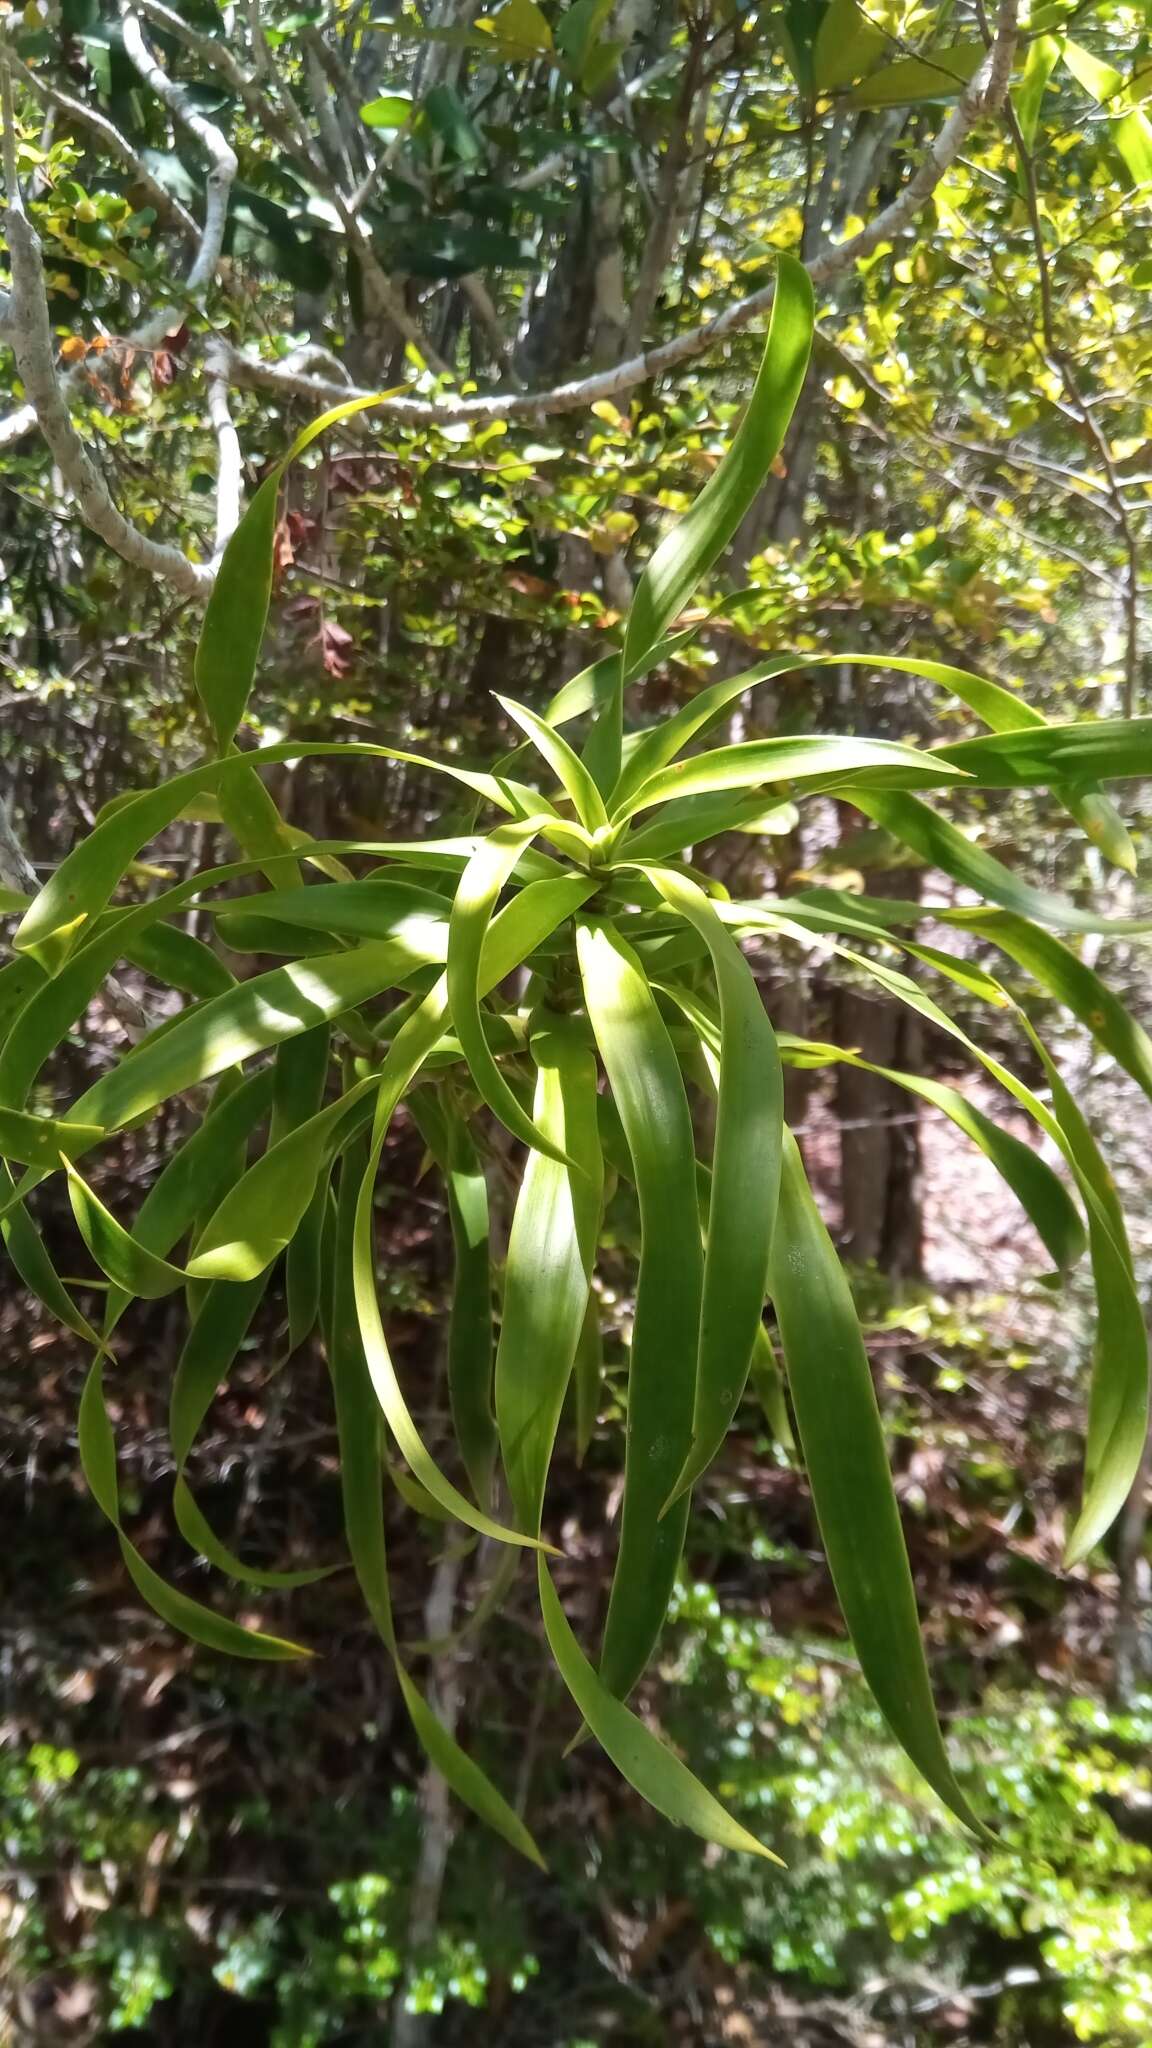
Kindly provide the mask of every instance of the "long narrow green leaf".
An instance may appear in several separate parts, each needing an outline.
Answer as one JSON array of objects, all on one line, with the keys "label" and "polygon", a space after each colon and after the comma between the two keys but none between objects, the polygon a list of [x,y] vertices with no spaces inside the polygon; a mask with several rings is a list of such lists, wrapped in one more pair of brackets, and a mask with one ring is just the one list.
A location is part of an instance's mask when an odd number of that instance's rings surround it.
[{"label": "long narrow green leaf", "polygon": [[81,1463],[90,1491],[116,1532],[125,1565],[140,1594],[164,1621],[192,1640],[228,1654],[266,1661],[278,1661],[312,1654],[301,1646],[238,1624],[171,1587],[155,1573],[124,1532],[121,1524],[114,1435],[107,1411],[103,1387],[102,1356],[98,1355],[90,1368],[81,1402],[77,1436]]},{"label": "long narrow green leaf", "polygon": [[[1006,910],[982,906],[974,909],[932,910],[933,919],[984,937],[1024,969],[1040,987],[1071,1012],[1152,1099],[1152,1039],[1102,978],[1063,941],[1023,917]],[[791,917],[822,930],[871,929],[878,937],[890,937],[890,926],[919,923],[925,912],[921,903],[863,897],[818,888],[783,904]]]},{"label": "long narrow green leaf", "polygon": [[87,837],[60,864],[33,901],[11,941],[14,950],[37,954],[50,946],[53,958],[42,962],[48,972],[57,972],[63,956],[103,909],[138,852],[197,799],[263,763],[316,758],[364,758],[403,762],[445,775],[504,812],[522,816],[544,813],[552,820],[555,816],[540,794],[510,781],[366,742],[280,742],[192,769],[105,812]]},{"label": "long narrow green leaf", "polygon": [[99,1347],[99,1337],[72,1299],[60,1278],[38,1230],[25,1208],[15,1201],[15,1184],[6,1163],[0,1162],[0,1230],[9,1257],[21,1280],[55,1320],[94,1347]]},{"label": "long narrow green leaf", "polygon": [[1081,1258],[1087,1243],[1084,1224],[1064,1184],[1035,1149],[985,1115],[957,1089],[935,1080],[874,1063],[838,1046],[782,1038],[781,1051],[786,1061],[798,1052],[801,1064],[846,1064],[871,1073],[923,1099],[942,1113],[982,1151],[1018,1200],[1060,1272],[1066,1272]]},{"label": "long narrow green leaf", "polygon": [[234,986],[235,978],[224,962],[204,943],[179,927],[158,921],[135,935],[127,952],[132,961],[171,988],[178,989],[199,1000],[208,1000]]},{"label": "long narrow green leaf", "polygon": [[192,1278],[242,1282],[256,1277],[289,1245],[314,1197],[317,1182],[333,1142],[355,1105],[366,1102],[376,1089],[376,1076],[368,1076],[323,1110],[319,1110],[273,1144],[227,1192],[203,1228],[187,1267]]},{"label": "long narrow green leaf", "polygon": [[105,1133],[100,1126],[67,1124],[13,1110],[0,1108],[0,1157],[21,1164],[43,1166],[54,1170],[60,1161],[61,1154],[70,1157],[74,1152],[88,1149],[99,1142]]},{"label": "long narrow green leaf", "polygon": [[762,1312],[779,1187],[783,1124],[783,1082],[776,1038],[748,963],[696,884],[669,870],[653,869],[649,873],[667,902],[693,926],[709,950],[720,1002],[719,1087],[691,1449],[670,1496],[670,1502],[688,1490],[713,1459],[725,1437],[743,1393]]},{"label": "long narrow green leaf", "polygon": [[1021,696],[987,679],[948,664],[874,652],[780,655],[700,690],[680,710],[645,733],[629,759],[614,796],[614,804],[621,807],[647,779],[673,760],[694,737],[714,726],[729,706],[764,682],[813,669],[846,665],[892,670],[928,680],[956,696],[996,731],[1046,722]]},{"label": "long narrow green leaf", "polygon": [[622,670],[629,681],[640,673],[655,645],[728,545],[763,484],[779,452],[806,375],[814,328],[814,307],[811,283],[802,265],[784,253],[778,257],[776,288],[763,359],[746,413],[716,471],[687,513],[661,541],[640,579],[626,625]]},{"label": "long narrow green leaf", "polygon": [[898,1742],[952,1811],[978,1833],[985,1833],[952,1771],[939,1726],[919,1628],[915,1592],[887,1460],[882,1424],[857,1318],[844,1272],[809,1190],[798,1148],[787,1135],[770,1283],[814,1506],[841,1609],[867,1681]]},{"label": "long narrow green leaf", "polygon": [[575,1394],[577,1463],[582,1465],[592,1441],[598,1416],[603,1380],[603,1343],[599,1309],[595,1291],[590,1288],[583,1323],[578,1341],[573,1371]]},{"label": "long narrow green leaf", "polygon": [[[644,781],[676,757],[692,738],[715,724],[730,704],[764,681],[815,668],[855,665],[892,670],[928,681],[954,695],[997,733],[1048,723],[1020,694],[952,664],[872,652],[773,657],[744,673],[723,680],[700,691],[676,713],[641,736],[628,758],[613,799],[617,810],[641,787]],[[1098,790],[1071,791],[1063,787],[1059,793],[1066,807],[1110,861],[1134,873],[1135,857],[1130,837],[1110,800]]]},{"label": "long narrow green leaf", "polygon": [[329,1190],[329,1172],[323,1168],[310,1202],[286,1250],[285,1269],[285,1292],[288,1315],[288,1354],[293,1355],[313,1332],[319,1318],[322,1280],[322,1237]]},{"label": "long narrow green leaf", "polygon": [[975,930],[1027,970],[1034,980],[1075,1016],[1152,1099],[1152,1039],[1105,982],[1062,941],[1008,910],[949,913],[948,921],[960,927]]},{"label": "long narrow green leaf", "polygon": [[[233,1087],[217,1084],[221,1090],[199,1127],[172,1154],[140,1206],[132,1233],[138,1244],[162,1258],[167,1256],[200,1215],[212,1209],[228,1179],[234,1175],[236,1156],[245,1157],[248,1138],[271,1105],[274,1075],[271,1068],[262,1068]],[[109,1290],[105,1306],[104,1334],[106,1341],[131,1297],[114,1287]]]},{"label": "long narrow green leaf", "polygon": [[1152,773],[1152,716],[1131,719],[1087,720],[1039,725],[950,744],[936,750],[936,757],[971,775],[974,787],[1076,787],[1109,780],[1139,778]]},{"label": "long narrow green leaf", "polygon": [[778,455],[806,376],[814,329],[814,305],[811,281],[800,263],[781,253],[765,351],[746,413],[720,464],[686,515],[663,537],[642,574],[627,618],[620,668],[590,734],[584,758],[602,793],[609,797],[620,774],[623,755],[623,697],[626,686],[647,672],[657,659],[665,632],[731,541]]},{"label": "long narrow green leaf", "polygon": [[360,948],[269,970],[184,1016],[158,1040],[138,1046],[76,1102],[65,1121],[95,1122],[113,1131],[172,1096],[266,1048],[335,1018],[343,1011],[401,983],[415,971],[444,958],[446,935],[443,925],[416,917],[393,939],[368,943]]},{"label": "long narrow green leaf", "polygon": [[630,830],[624,846],[630,860],[647,862],[665,860],[681,852],[685,847],[703,844],[712,838],[735,831],[779,825],[781,830],[790,830],[798,818],[795,806],[783,796],[766,804],[762,792],[753,789],[742,794],[735,791],[699,794],[664,804],[647,822]]},{"label": "long narrow green leaf", "polygon": [[447,1365],[448,1388],[456,1442],[478,1502],[489,1500],[498,1439],[493,1407],[494,1342],[492,1302],[493,1288],[488,1190],[483,1168],[465,1120],[446,1092],[434,1106],[427,1090],[415,1090],[407,1105],[444,1177],[454,1250],[454,1282],[448,1334]]},{"label": "long narrow green leaf", "polygon": [[718,749],[674,763],[651,776],[611,814],[619,822],[659,803],[698,794],[758,786],[801,777],[848,777],[868,770],[867,790],[929,787],[955,778],[941,756],[895,742],[840,736],[796,736],[746,742]]},{"label": "long narrow green leaf", "polygon": [[547,1476],[564,1399],[584,1325],[601,1208],[603,1167],[597,1124],[597,1071],[594,1055],[561,1020],[549,1020],[531,1043],[537,1074],[534,1110],[537,1123],[559,1151],[577,1162],[572,1170],[536,1150],[530,1154],[513,1217],[506,1261],[502,1323],[495,1370],[496,1412],[502,1456],[511,1500],[522,1528],[539,1535]]},{"label": "long narrow green leaf", "polygon": [[674,1050],[643,969],[632,951],[609,924],[581,920],[576,933],[586,1005],[625,1134],[636,1182],[641,1218],[641,1249],[628,1386],[628,1427],[621,1532],[604,1639],[600,1676],[609,1692],[624,1698],[644,1670],[659,1638],[683,1545],[688,1505],[686,1496],[660,1516],[691,1447],[703,1273],[696,1199],[695,1153],[690,1115]]},{"label": "long narrow green leaf", "polygon": [[[421,1439],[399,1385],[384,1330],[376,1291],[373,1198],[376,1174],[394,1108],[438,1041],[448,1009],[446,975],[407,1019],[396,1034],[380,1073],[370,1152],[359,1191],[355,1219],[353,1286],[362,1342],[373,1387],[398,1448],[416,1479],[442,1508],[483,1535],[532,1547],[535,1539],[504,1528],[474,1507],[439,1470]],[[575,912],[596,886],[594,879],[574,876],[531,884],[502,911],[486,933],[477,983],[481,996],[513,970],[562,922]]]},{"label": "long narrow green leaf", "polygon": [[346,400],[309,423],[258,488],[223,552],[207,606],[196,657],[195,681],[219,750],[229,746],[246,709],[268,613],[272,583],[274,544],[279,488],[284,471],[317,437],[339,421],[381,402],[386,393]]},{"label": "long narrow green leaf", "polygon": [[328,1355],[336,1405],[346,1529],[350,1553],[364,1600],[393,1659],[406,1706],[421,1744],[453,1791],[520,1853],[543,1869],[543,1858],[527,1829],[485,1774],[440,1723],[409,1676],[398,1651],[389,1590],[382,1494],[383,1467],[380,1440],[380,1415],[362,1339],[353,1281],[361,1192],[372,1170],[362,1153],[349,1155],[342,1170],[333,1264],[334,1284],[328,1334]]},{"label": "long narrow green leaf", "polygon": [[782,1860],[734,1820],[673,1752],[664,1746],[634,1713],[608,1690],[583,1654],[563,1612],[544,1559],[538,1559],[539,1590],[544,1626],[553,1658],[585,1722],[626,1781],[659,1813],[722,1847],[746,1852],[780,1865]]},{"label": "long narrow green leaf", "polygon": [[83,1240],[99,1269],[129,1296],[153,1301],[183,1286],[185,1275],[183,1270],[145,1248],[119,1223],[84,1180],[75,1166],[62,1155],[73,1214]]},{"label": "long narrow green leaf", "polygon": [[[612,697],[619,685],[622,650],[617,650],[585,668],[563,685],[548,703],[544,715],[552,727],[564,724],[589,711],[599,711]],[[698,623],[664,638],[649,650],[645,665],[650,669],[661,666],[698,635],[701,629]],[[25,899],[19,899],[13,907],[21,907]]]},{"label": "long narrow green leaf", "polygon": [[788,1409],[783,1375],[767,1330],[761,1324],[754,1349],[750,1378],[765,1419],[777,1443],[790,1461],[794,1457],[796,1446]]},{"label": "long narrow green leaf", "polygon": [[1149,1405],[1149,1354],[1147,1330],[1135,1282],[1124,1217],[1111,1176],[1088,1125],[1045,1046],[1030,1026],[1029,1034],[1043,1064],[1052,1092],[1053,1108],[1066,1138],[1066,1150],[1088,1208],[1091,1249],[1098,1313],[1085,1462],[1086,1487],[1081,1512],[1067,1543],[1066,1556],[1070,1565],[1082,1560],[1110,1527],[1126,1501],[1140,1469],[1148,1431]]},{"label": "long narrow green leaf", "polygon": [[[256,861],[273,887],[289,882],[299,883],[301,875],[300,865],[292,855],[294,836],[284,822],[273,798],[256,768],[245,761],[244,766],[220,782],[216,792],[216,800],[222,821],[235,840],[242,854]],[[230,755],[235,751],[229,747],[225,752]]]},{"label": "long narrow green leaf", "polygon": [[525,847],[540,829],[541,818],[530,818],[496,828],[475,855],[462,876],[452,906],[447,952],[447,987],[451,1017],[473,1079],[484,1101],[510,1132],[527,1145],[565,1163],[554,1144],[525,1113],[490,1052],[481,1017],[479,983],[482,956],[491,917],[501,891]]},{"label": "long narrow green leaf", "polygon": [[587,831],[594,832],[607,825],[608,819],[602,795],[587,767],[548,721],[516,701],[496,693],[496,700],[509,717],[524,731],[556,775]]},{"label": "long narrow green leaf", "polygon": [[242,1560],[222,1542],[198,1506],[184,1475],[187,1458],[216,1392],[227,1377],[267,1285],[266,1275],[245,1286],[212,1285],[207,1289],[184,1344],[173,1381],[169,1412],[169,1428],[175,1468],[174,1505],[177,1524],[189,1545],[216,1568],[241,1583],[268,1590],[290,1590],[317,1582],[328,1576],[334,1567],[314,1567],[289,1570],[260,1569]]},{"label": "long narrow green leaf", "polygon": [[961,831],[913,795],[901,792],[876,790],[872,784],[844,789],[841,796],[930,863],[988,900],[1030,920],[1066,931],[1123,933],[1152,929],[1152,919],[1114,920],[1092,911],[1084,911],[1053,892],[1038,890],[1018,878],[1012,870],[965,837]]},{"label": "long narrow green leaf", "polygon": [[447,917],[448,903],[430,889],[394,877],[386,871],[379,878],[374,875],[359,881],[271,890],[255,896],[219,900],[206,906],[225,942],[232,944],[232,926],[240,926],[246,915],[332,936],[356,938],[389,938],[413,913],[431,918]]}]

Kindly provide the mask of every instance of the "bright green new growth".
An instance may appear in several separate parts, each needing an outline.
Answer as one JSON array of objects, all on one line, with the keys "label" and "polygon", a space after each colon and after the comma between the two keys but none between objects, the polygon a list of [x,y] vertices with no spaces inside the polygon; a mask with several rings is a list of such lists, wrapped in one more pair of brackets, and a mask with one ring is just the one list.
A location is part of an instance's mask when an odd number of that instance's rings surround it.
[{"label": "bright green new growth", "polygon": [[[536,1557],[543,1632],[584,1727],[657,1810],[722,1845],[761,1851],[625,1703],[655,1653],[680,1562],[692,1486],[717,1455],[749,1380],[789,1439],[788,1391],[828,1560],[859,1661],[895,1736],[955,1814],[981,1829],[953,1773],[934,1703],[879,1412],[850,1292],[783,1119],[782,1063],[860,1062],[855,1050],[775,1036],[741,940],[770,945],[814,934],[976,1059],[1065,1159],[1071,1183],[950,1085],[884,1069],[889,1080],[934,1103],[996,1167],[1063,1273],[1088,1249],[1100,1307],[1087,1443],[1085,1502],[1069,1553],[1081,1557],[1115,1518],[1136,1473],[1148,1419],[1148,1354],[1122,1214],[1096,1143],[1026,1017],[997,979],[958,955],[902,936],[920,907],[823,891],[742,904],[689,859],[692,848],[782,803],[834,792],[982,900],[939,921],[979,933],[1078,1018],[1152,1096],[1152,1045],[1113,994],[1054,932],[1102,929],[1093,915],[1022,882],[918,795],[958,787],[1051,788],[1111,860],[1130,868],[1131,844],[1098,779],[1152,773],[1152,720],[1050,725],[999,685],[936,662],[893,662],[967,705],[989,735],[931,751],[878,739],[800,735],[709,748],[705,736],[740,695],[815,658],[779,656],[699,693],[662,725],[625,732],[625,689],[676,647],[675,620],[720,556],[776,458],[805,375],[814,322],[811,287],[800,265],[782,256],[769,340],[748,411],[718,472],[642,575],[620,651],[566,684],[545,716],[504,703],[527,739],[491,774],[429,762],[497,815],[487,832],[420,843],[308,842],[282,825],[255,767],[305,756],[419,759],[381,746],[285,743],[236,756],[270,583],[277,477],[262,486],[224,555],[195,670],[212,746],[202,765],[109,808],[24,912],[0,1058],[0,1226],[16,1270],[49,1310],[95,1350],[78,1425],[82,1467],[139,1591],[170,1624],[209,1647],[269,1661],[306,1653],[165,1585],[122,1530],[115,1443],[103,1386],[129,1304],[185,1288],[192,1320],[170,1397],[176,1521],[191,1546],[239,1584],[286,1588],[323,1572],[258,1570],[233,1557],[204,1517],[183,1474],[193,1442],[281,1258],[293,1349],[318,1331],[331,1372],[341,1454],[347,1556],[390,1657],[418,1739],[460,1797],[526,1856],[540,1852],[500,1792],[441,1725],[409,1672],[392,1624],[383,1491],[392,1474],[406,1503]],[[619,1548],[597,1669],[567,1624],[550,1566],[549,1468],[571,1389],[581,1457],[595,1424],[603,1358],[594,1270],[606,1191],[620,1176],[635,1186],[640,1222]],[[392,1364],[379,1298],[374,1217],[377,1171],[395,1111],[406,1101],[445,1182],[457,1269],[446,1355],[459,1475],[453,1480],[424,1444]],[[28,1112],[37,1073],[122,959],[134,960],[192,998],[53,1120]],[[89,1186],[87,1154],[194,1086],[209,1100],[131,1223],[113,1214]],[[142,903],[115,901],[140,848],[205,796],[216,799],[242,857]],[[110,1285],[99,1333],[71,1299],[24,1204],[29,1189],[61,1171],[86,1248]],[[1014,1020],[1040,1056],[1051,1092],[1042,1100],[893,963],[904,955]],[[497,1315],[485,1175],[493,1118],[526,1149]],[[282,963],[241,982],[173,921],[196,899],[233,952],[275,953]],[[591,713],[582,753],[559,729]],[[268,887],[240,897],[226,885],[261,874]],[[762,1318],[766,1301],[779,1328],[780,1366]]]}]

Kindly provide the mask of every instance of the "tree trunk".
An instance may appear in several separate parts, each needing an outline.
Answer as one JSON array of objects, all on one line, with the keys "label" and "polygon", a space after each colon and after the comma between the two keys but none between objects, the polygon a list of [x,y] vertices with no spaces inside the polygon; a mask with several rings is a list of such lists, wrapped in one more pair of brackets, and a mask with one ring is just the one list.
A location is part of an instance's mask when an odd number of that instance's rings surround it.
[{"label": "tree trunk", "polygon": [[1152,1569],[1147,1550],[1149,1481],[1152,1477],[1152,1434],[1150,1430],[1138,1471],[1117,1523],[1116,1562],[1118,1582],[1117,1609],[1113,1643],[1114,1662],[1111,1695],[1117,1706],[1125,1707],[1152,1672],[1152,1627],[1149,1620],[1152,1607]]},{"label": "tree trunk", "polygon": [[[920,1278],[923,1268],[922,1162],[917,1109],[913,1098],[875,1075],[847,1066],[837,1068],[836,1111],[839,1119],[842,1208],[842,1247],[845,1257],[860,1263],[874,1262],[894,1282]],[[917,1070],[921,1065],[922,1033],[918,1016],[886,998],[873,986],[840,985],[835,994],[837,1042],[878,1065]],[[919,894],[919,871],[893,870],[869,875],[870,894],[902,898]]]}]

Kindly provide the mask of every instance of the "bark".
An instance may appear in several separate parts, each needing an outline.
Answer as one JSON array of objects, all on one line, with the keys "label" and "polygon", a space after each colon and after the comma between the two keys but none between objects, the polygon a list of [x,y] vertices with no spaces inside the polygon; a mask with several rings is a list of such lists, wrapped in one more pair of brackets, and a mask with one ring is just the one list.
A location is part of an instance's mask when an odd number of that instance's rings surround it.
[{"label": "bark", "polygon": [[1152,1474],[1152,1435],[1150,1431],[1138,1472],[1118,1521],[1116,1537],[1117,1605],[1113,1642],[1112,1699],[1123,1709],[1141,1689],[1152,1674],[1152,1568],[1148,1553],[1148,1492]]},{"label": "bark", "polygon": [[[410,1894],[406,1971],[394,2005],[389,2048],[416,2048],[429,2037],[430,2015],[410,2011],[405,2002],[416,1968],[432,1942],[436,1931],[447,1860],[455,1831],[450,1789],[434,1766],[427,1766],[421,1790],[423,1834]],[[459,1555],[450,1549],[439,1561],[425,1610],[425,1629],[430,1642],[449,1636],[453,1626],[460,1567]],[[450,1648],[433,1662],[433,1705],[443,1726],[454,1735],[460,1709],[462,1689],[459,1654]]]},{"label": "bark", "polygon": [[[847,1066],[837,1068],[836,1111],[839,1119],[842,1208],[842,1247],[845,1257],[860,1263],[873,1262],[896,1283],[920,1277],[923,1264],[922,1159],[915,1101],[888,1081]],[[835,1040],[877,1064],[919,1072],[922,1065],[920,1020],[901,1005],[886,1000],[873,988],[840,984],[835,991]],[[869,875],[869,894],[912,898],[919,894],[920,871],[896,869]]]}]

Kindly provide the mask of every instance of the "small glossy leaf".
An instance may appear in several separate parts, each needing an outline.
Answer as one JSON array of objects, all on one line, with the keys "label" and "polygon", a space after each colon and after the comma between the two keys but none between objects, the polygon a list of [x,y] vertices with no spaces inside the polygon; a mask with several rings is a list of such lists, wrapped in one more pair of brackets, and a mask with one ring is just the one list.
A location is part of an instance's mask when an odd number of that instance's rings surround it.
[{"label": "small glossy leaf", "polygon": [[920,104],[960,96],[984,59],[987,53],[983,42],[971,41],[940,48],[928,56],[901,58],[875,72],[850,94],[849,105],[862,108],[894,107]]},{"label": "small glossy leaf", "polygon": [[884,29],[868,18],[857,0],[831,0],[815,37],[813,66],[815,90],[823,94],[851,83],[870,70],[876,59],[892,48],[892,42]]}]

